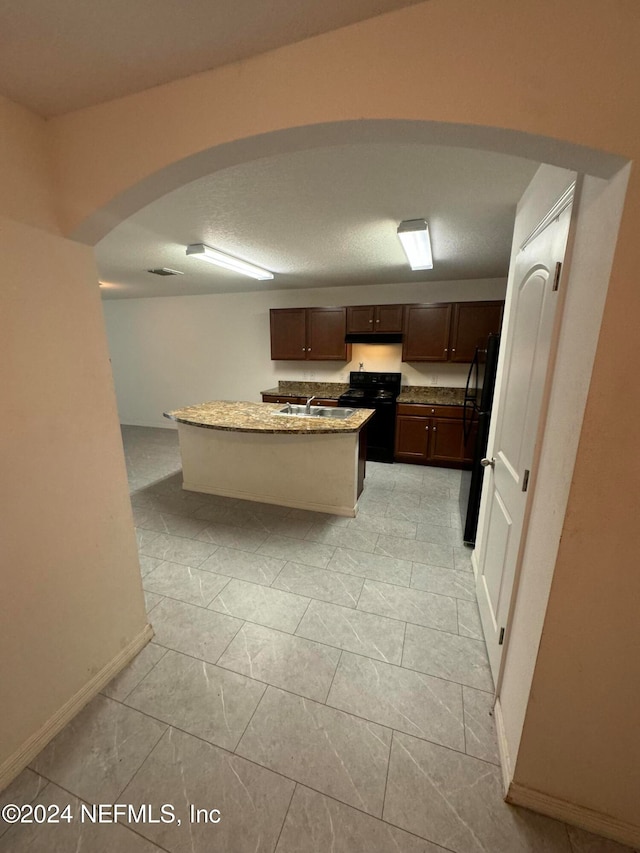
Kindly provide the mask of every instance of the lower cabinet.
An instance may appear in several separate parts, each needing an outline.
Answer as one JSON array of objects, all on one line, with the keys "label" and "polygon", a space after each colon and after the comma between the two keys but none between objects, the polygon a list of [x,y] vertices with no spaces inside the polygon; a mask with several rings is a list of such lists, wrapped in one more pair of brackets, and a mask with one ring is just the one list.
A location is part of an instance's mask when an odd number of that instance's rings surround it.
[{"label": "lower cabinet", "polygon": [[296,397],[298,396],[280,395],[262,394],[262,402],[275,403],[292,403],[290,404],[306,403],[306,398]]},{"label": "lower cabinet", "polygon": [[[305,397],[286,395],[262,394],[262,402],[277,403],[281,403],[302,404],[306,403],[308,398]],[[338,407],[338,401],[334,398],[323,398],[317,397],[312,400],[311,406]]]},{"label": "lower cabinet", "polygon": [[461,406],[434,406],[422,404],[399,404],[397,408],[395,452],[394,457],[397,461],[456,467],[468,467],[472,460],[473,448],[475,444],[476,424],[472,424],[469,439],[465,441]]}]

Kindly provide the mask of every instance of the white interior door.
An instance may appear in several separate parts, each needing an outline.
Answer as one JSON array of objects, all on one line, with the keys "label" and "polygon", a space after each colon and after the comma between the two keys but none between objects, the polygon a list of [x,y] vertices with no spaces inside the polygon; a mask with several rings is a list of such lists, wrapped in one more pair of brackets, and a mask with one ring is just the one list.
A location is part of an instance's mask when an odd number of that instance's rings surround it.
[{"label": "white interior door", "polygon": [[477,594],[494,682],[498,679],[516,569],[523,539],[526,507],[534,484],[535,474],[532,470],[549,361],[558,295],[557,287],[558,265],[562,263],[566,246],[571,212],[570,201],[564,200],[567,206],[556,218],[546,217],[539,233],[515,256],[506,338],[502,343],[499,370],[503,371],[493,410],[492,434],[487,453],[492,465],[485,468],[482,500],[484,505],[477,553]]}]

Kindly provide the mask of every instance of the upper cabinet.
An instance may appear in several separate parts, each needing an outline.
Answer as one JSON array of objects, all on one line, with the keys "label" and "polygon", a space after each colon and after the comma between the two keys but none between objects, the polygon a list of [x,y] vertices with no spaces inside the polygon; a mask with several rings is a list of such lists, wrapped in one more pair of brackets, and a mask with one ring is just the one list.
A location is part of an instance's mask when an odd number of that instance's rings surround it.
[{"label": "upper cabinet", "polygon": [[422,304],[405,306],[402,355],[402,361],[448,361],[449,341],[453,304],[448,303],[443,304]]},{"label": "upper cabinet", "polygon": [[401,333],[403,321],[403,305],[382,305],[380,306],[355,306],[347,308],[347,333],[352,334],[377,333]]},{"label": "upper cabinet", "polygon": [[471,362],[474,356],[476,347],[481,343],[486,341],[489,334],[498,333],[501,328],[504,303],[497,301],[489,302],[471,302],[454,304],[449,351],[449,360],[453,362]]},{"label": "upper cabinet", "polygon": [[504,302],[493,301],[491,302],[477,302],[409,305],[405,306],[402,361],[429,362],[433,361],[467,363],[472,361],[476,347],[485,340],[490,333],[499,333],[501,326]]},{"label": "upper cabinet", "polygon": [[346,309],[342,307],[322,307],[318,308],[271,309],[270,314],[271,340],[271,359],[276,360],[330,360],[345,361],[350,358],[350,347],[345,343],[346,325]]},{"label": "upper cabinet", "polygon": [[[380,335],[379,343],[402,339],[402,362],[471,362],[477,345],[487,339],[488,334],[500,331],[504,303],[499,301],[440,303],[426,304],[270,309],[271,340],[271,359],[278,360],[350,361],[352,345],[345,343],[345,335],[354,335],[353,340],[364,342],[370,337],[373,344],[376,335]],[[382,335],[395,336],[386,339]]]}]

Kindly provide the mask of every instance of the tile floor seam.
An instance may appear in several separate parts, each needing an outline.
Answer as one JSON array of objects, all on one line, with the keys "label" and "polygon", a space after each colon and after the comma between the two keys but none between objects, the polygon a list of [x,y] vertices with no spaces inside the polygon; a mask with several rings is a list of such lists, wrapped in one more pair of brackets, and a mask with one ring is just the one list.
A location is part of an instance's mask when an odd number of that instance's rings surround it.
[{"label": "tile floor seam", "polygon": [[300,636],[296,633],[308,610],[313,600],[309,595],[309,600],[293,632],[292,631],[292,636]]},{"label": "tile floor seam", "polygon": [[[335,680],[335,678],[341,663],[344,651],[340,649],[340,652],[329,686],[322,704],[324,704],[328,707],[333,707],[328,704],[328,699]],[[356,714],[352,716],[357,716]]]},{"label": "tile floor seam", "polygon": [[[76,799],[81,803],[90,806],[99,805],[76,794],[75,794],[58,782],[53,781],[43,774],[37,774],[46,780],[46,784],[34,799],[38,799],[48,786],[52,785],[58,788],[72,798]],[[169,849],[156,842],[153,842],[148,838],[140,834],[137,830],[132,828],[128,823],[121,823],[120,825],[137,835],[144,841],[150,844],[155,844],[156,847],[164,853],[173,853]],[[118,803],[118,799],[122,792],[119,793],[118,798],[114,798],[114,803]],[[143,764],[146,762],[147,758],[144,759]],[[123,791],[125,790],[129,783],[128,782]],[[164,731],[160,737],[164,736]],[[151,751],[156,748],[155,745]],[[136,771],[135,776],[138,771]]]},{"label": "tile floor seam", "polygon": [[469,755],[467,750],[466,717],[466,707],[464,691],[464,685],[461,688],[462,714],[462,723],[464,750],[465,754]]},{"label": "tile floor seam", "polygon": [[[170,725],[163,721],[157,721],[162,723],[166,727],[160,734],[150,750],[131,777],[114,798],[114,802],[118,802],[120,798],[130,783],[146,762],[161,740],[169,729]],[[120,704],[130,710],[134,710],[138,713],[143,713],[122,702]],[[114,702],[119,700],[110,700]]]},{"label": "tile floor seam", "polygon": [[[125,786],[118,796],[120,796],[126,788],[133,780],[166,732],[170,729],[174,729],[216,748],[237,756],[252,763],[270,770],[275,773],[301,785],[308,787],[312,786],[287,776],[280,771],[276,771],[266,765],[262,765],[256,761],[238,753],[237,750],[253,719],[263,701],[269,687],[273,688],[302,700],[309,701],[345,715],[358,721],[371,724],[389,730],[392,734],[395,733],[406,735],[422,742],[428,743],[456,754],[469,757],[495,768],[496,764],[485,759],[469,756],[465,752],[446,745],[439,741],[435,741],[423,736],[409,733],[399,729],[395,729],[393,726],[360,715],[328,703],[302,695],[288,688],[284,688],[249,676],[242,676],[248,680],[254,681],[260,684],[264,684],[265,688],[258,703],[244,729],[233,751],[215,742],[208,740],[200,735],[185,729],[174,723],[169,723],[159,717],[157,717],[147,711],[142,711],[127,704],[125,700],[113,699],[111,701],[116,702],[130,710],[134,710],[143,715],[165,726],[165,731],[161,733],[160,737],[150,752],[136,771],[129,782]],[[219,667],[227,671],[236,674],[234,670],[230,670],[226,667]],[[352,805],[345,801],[337,800],[347,805]],[[319,793],[324,793],[318,789],[313,788],[313,790],[318,790]],[[368,812],[363,813],[376,817]],[[217,664],[210,664],[216,667]]]},{"label": "tile floor seam", "polygon": [[405,647],[407,628],[408,623],[405,620],[405,625],[403,635],[401,652],[400,659],[400,668],[409,669],[403,666]]},{"label": "tile floor seam", "polygon": [[458,606],[458,599],[455,599],[456,605],[456,618],[457,630],[457,634],[460,635],[460,618]]},{"label": "tile floor seam", "polygon": [[389,752],[387,762],[387,766],[384,789],[383,795],[381,815],[381,819],[384,819],[384,815],[386,802],[388,782],[391,762],[391,755],[393,748],[393,744],[395,732],[392,728],[390,741],[389,746]]},{"label": "tile floor seam", "polygon": [[358,610],[360,601],[366,584],[367,582],[367,578],[364,578],[357,600],[354,606],[354,610]]},{"label": "tile floor seam", "polygon": [[[263,625],[262,623],[254,622],[248,619],[243,620],[246,623],[253,624],[271,630],[277,631],[289,637],[295,637],[299,639],[303,639],[309,642],[315,643],[322,646],[340,651],[350,651],[348,650],[343,650],[342,647],[336,646],[326,642],[320,640],[308,638],[296,633],[291,633],[269,626]],[[217,661],[215,662],[208,661],[203,658],[199,658],[192,654],[174,648],[170,646],[165,646],[154,637],[154,644],[163,648],[170,651],[174,651],[184,655],[188,657],[191,657],[201,662],[210,663],[213,665],[218,665]],[[399,664],[394,664],[390,661],[383,661],[379,658],[373,658],[369,655],[364,654],[360,652],[349,652],[355,654],[361,654],[361,656],[384,663],[387,663],[391,665],[397,665]],[[353,612],[357,612],[363,614],[367,613],[364,611],[355,611],[355,609],[350,607],[344,607]],[[319,599],[319,601],[324,604],[330,603]],[[395,619],[391,621],[402,622],[402,620]],[[234,617],[230,616],[229,618],[240,619],[240,617]],[[235,635],[230,641],[228,645],[235,639]],[[236,636],[241,629],[240,627],[236,633]],[[431,676],[436,678],[440,678],[440,676]],[[217,611],[208,611],[210,612],[217,613]],[[376,614],[365,614],[368,615],[378,615]],[[345,606],[343,605],[334,605],[337,606]],[[391,618],[389,617],[380,617],[383,618]],[[419,672],[417,669],[413,671]],[[221,615],[228,615],[226,614],[218,614]],[[179,602],[184,604],[186,602]],[[202,609],[207,609],[205,608],[199,608]],[[416,626],[419,627],[424,627],[422,626]],[[456,635],[450,635],[453,636],[458,636]],[[424,674],[429,674],[427,673],[421,673]],[[216,659],[219,660],[220,658]]]},{"label": "tile floor seam", "polygon": [[[210,609],[209,605],[197,604],[192,601],[188,601],[176,597],[167,593],[159,593],[154,590],[145,588],[143,583],[143,590],[155,595],[159,595],[164,598],[201,609],[210,612],[218,612]],[[233,578],[228,577],[228,580],[222,589],[224,589]],[[228,576],[220,575],[218,573],[210,572],[210,574],[214,574],[224,578]],[[216,594],[209,603],[210,604],[214,601],[218,594]],[[154,606],[155,608],[161,602],[157,602]],[[222,613],[219,615],[231,615]],[[241,617],[232,617],[236,619]]]},{"label": "tile floor seam", "polygon": [[[154,589],[146,587],[144,583],[146,577],[142,578],[143,584],[143,591],[166,598],[206,610],[211,610],[210,606],[220,593],[224,591],[228,585],[234,578],[214,572],[208,572],[208,574],[215,575],[221,577],[228,578],[223,587],[219,590],[207,604],[198,604],[190,600],[186,600],[164,592],[158,592]],[[157,606],[160,602],[156,602],[147,613],[150,613],[153,608]],[[232,615],[223,613],[220,615]],[[184,565],[183,568],[189,568]],[[179,563],[174,565],[180,566]]]},{"label": "tile floor seam", "polygon": [[[125,700],[129,698],[132,693],[138,688],[147,677],[147,676],[151,674],[158,664],[165,658],[168,651],[171,651],[168,649],[164,649],[163,653],[159,659],[153,664],[150,670],[146,673],[144,675],[138,683],[131,688],[122,698],[123,705],[125,704]],[[148,648],[149,644],[146,645],[145,648]],[[107,696],[108,699],[113,697]]]},{"label": "tile floor seam", "polygon": [[[247,620],[240,620],[243,622],[231,638],[213,665],[218,666],[218,662],[238,635],[246,623]],[[202,661],[205,663],[210,663],[207,661]],[[239,618],[237,617],[231,617],[234,618]]]},{"label": "tile floor seam", "polygon": [[298,782],[294,782],[294,786],[282,823],[279,833],[274,845],[272,853],[276,852],[280,841],[280,839],[284,830],[292,803],[299,784]]},{"label": "tile floor seam", "polygon": [[[432,673],[425,672],[422,670],[415,669],[402,663],[401,667],[407,670],[429,676],[434,678],[438,678],[449,683],[457,684],[462,687],[468,687],[479,691],[491,695],[491,691],[485,690],[466,683],[445,678],[441,675],[436,675]],[[457,636],[456,634],[451,636]]]}]

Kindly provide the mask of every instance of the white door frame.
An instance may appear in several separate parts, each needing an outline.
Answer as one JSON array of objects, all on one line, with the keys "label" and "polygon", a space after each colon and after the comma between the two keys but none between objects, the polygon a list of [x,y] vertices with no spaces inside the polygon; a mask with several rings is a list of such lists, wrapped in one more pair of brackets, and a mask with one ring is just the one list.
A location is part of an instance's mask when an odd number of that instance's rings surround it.
[{"label": "white door frame", "polygon": [[[513,762],[518,751],[550,593],[560,540],[563,530],[583,417],[586,404],[630,170],[630,163],[609,180],[583,175],[574,204],[574,229],[565,257],[567,278],[557,316],[558,330],[553,358],[555,362],[546,393],[546,415],[540,419],[543,436],[536,462],[536,487],[531,497],[528,525],[512,599],[509,638],[504,652],[496,693],[496,717],[505,790],[513,777]],[[548,200],[547,209],[557,195],[557,168],[544,165],[539,170],[553,189]],[[522,241],[526,232],[514,235]],[[538,218],[546,211],[539,209]]]}]

